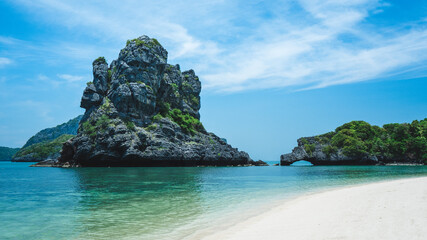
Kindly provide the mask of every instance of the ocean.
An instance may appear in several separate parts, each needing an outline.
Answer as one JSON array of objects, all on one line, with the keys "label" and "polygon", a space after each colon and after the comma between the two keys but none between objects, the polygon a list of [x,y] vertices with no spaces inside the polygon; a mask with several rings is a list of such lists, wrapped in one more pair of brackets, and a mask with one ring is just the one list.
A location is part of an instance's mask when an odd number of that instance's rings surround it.
[{"label": "ocean", "polygon": [[181,167],[159,168],[36,168],[28,167],[31,163],[0,162],[0,239],[178,239],[195,238],[232,225],[238,221],[263,212],[283,201],[303,195],[345,186],[398,178],[427,176],[427,166],[294,166],[282,167],[278,166],[258,167]]}]

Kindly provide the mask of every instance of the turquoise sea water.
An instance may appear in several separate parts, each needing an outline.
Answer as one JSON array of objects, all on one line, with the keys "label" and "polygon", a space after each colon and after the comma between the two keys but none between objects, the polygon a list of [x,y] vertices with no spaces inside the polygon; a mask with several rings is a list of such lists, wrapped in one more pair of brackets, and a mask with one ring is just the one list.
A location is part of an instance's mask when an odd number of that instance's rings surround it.
[{"label": "turquoise sea water", "polygon": [[178,239],[193,238],[228,226],[240,220],[262,212],[284,200],[305,194],[348,185],[407,177],[427,176],[427,166],[343,166],[311,167],[225,167],[163,168],[85,168],[71,169],[49,168],[30,168],[27,163],[0,162],[0,239]]}]

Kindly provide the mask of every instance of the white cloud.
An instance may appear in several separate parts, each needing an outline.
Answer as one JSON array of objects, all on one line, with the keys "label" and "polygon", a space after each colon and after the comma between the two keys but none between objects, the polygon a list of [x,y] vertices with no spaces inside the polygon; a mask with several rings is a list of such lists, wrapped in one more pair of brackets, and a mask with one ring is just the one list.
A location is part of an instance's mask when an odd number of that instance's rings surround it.
[{"label": "white cloud", "polygon": [[[368,25],[366,21],[370,15],[388,11],[391,5],[382,1],[360,0],[343,1],[339,0],[261,1],[196,1],[141,1],[125,0],[118,2],[93,3],[81,0],[71,1],[38,0],[30,1],[18,0],[19,6],[24,6],[39,19],[68,28],[98,40],[94,46],[87,44],[46,44],[46,46],[57,46],[53,51],[72,58],[92,57],[102,50],[110,57],[119,50],[114,48],[122,46],[126,40],[145,34],[159,39],[169,52],[169,59],[174,62],[194,67],[203,82],[203,88],[213,92],[220,91],[232,92],[253,89],[293,87],[291,89],[310,89],[377,79],[418,77],[427,75],[427,28],[420,23],[411,28],[398,26],[383,28]],[[80,82],[84,77],[63,74],[57,76],[69,82]],[[0,37],[0,43],[12,40]]]},{"label": "white cloud", "polygon": [[11,59],[3,57],[0,57],[0,67],[11,64],[13,61]]},{"label": "white cloud", "polygon": [[80,81],[84,80],[84,77],[82,76],[77,76],[66,74],[58,74],[58,77],[70,83],[78,82],[82,82]]}]

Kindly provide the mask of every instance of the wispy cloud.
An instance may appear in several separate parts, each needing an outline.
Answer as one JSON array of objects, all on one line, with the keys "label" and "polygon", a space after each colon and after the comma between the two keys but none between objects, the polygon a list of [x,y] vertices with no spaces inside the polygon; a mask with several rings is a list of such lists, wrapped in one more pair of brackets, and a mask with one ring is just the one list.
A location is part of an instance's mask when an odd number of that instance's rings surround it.
[{"label": "wispy cloud", "polygon": [[36,82],[41,83],[44,85],[48,84],[51,87],[55,88],[67,86],[68,87],[79,87],[79,89],[86,80],[86,82],[91,78],[89,77],[72,75],[68,74],[59,74],[58,73],[56,77],[49,77],[43,74],[39,74],[35,80]]},{"label": "wispy cloud", "polygon": [[64,80],[70,83],[79,82],[80,82],[85,79],[84,78],[83,76],[77,76],[66,74],[58,74],[58,76],[59,78]]},{"label": "wispy cloud", "polygon": [[[36,17],[51,24],[55,24],[76,30],[81,34],[96,39],[96,51],[92,50],[90,44],[46,44],[56,46],[55,51],[62,52],[66,56],[78,59],[83,55],[91,57],[102,50],[111,56],[124,44],[125,40],[144,34],[157,38],[169,51],[171,61],[194,67],[203,82],[204,89],[214,92],[233,92],[253,89],[282,88],[287,87],[298,90],[310,89],[380,79],[391,79],[427,76],[427,26],[421,21],[410,27],[404,26],[382,27],[370,25],[368,21],[369,17],[386,11],[392,6],[384,1],[360,0],[345,1],[337,0],[264,1],[198,1],[142,1],[126,0],[119,2],[92,3],[82,0],[70,1],[37,0],[31,1],[18,0],[14,3],[23,6]],[[62,74],[57,77],[70,82],[77,82],[84,79],[76,76]],[[0,38],[0,42],[13,42],[12,39]],[[75,49],[71,51],[63,49]]]},{"label": "wispy cloud", "polygon": [[3,57],[0,57],[0,67],[11,64],[13,61],[11,59]]}]

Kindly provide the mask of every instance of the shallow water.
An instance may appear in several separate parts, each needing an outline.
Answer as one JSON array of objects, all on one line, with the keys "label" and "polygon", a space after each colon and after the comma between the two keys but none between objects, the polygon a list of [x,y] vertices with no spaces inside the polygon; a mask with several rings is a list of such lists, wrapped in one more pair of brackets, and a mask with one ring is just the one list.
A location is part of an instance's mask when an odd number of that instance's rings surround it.
[{"label": "shallow water", "polygon": [[264,210],[280,201],[304,194],[347,185],[408,177],[427,176],[427,166],[338,166],[316,167],[229,167],[133,168],[85,168],[71,169],[49,168],[30,168],[27,163],[0,162],[0,239],[182,239],[219,226],[226,226],[242,217],[246,217]]}]

